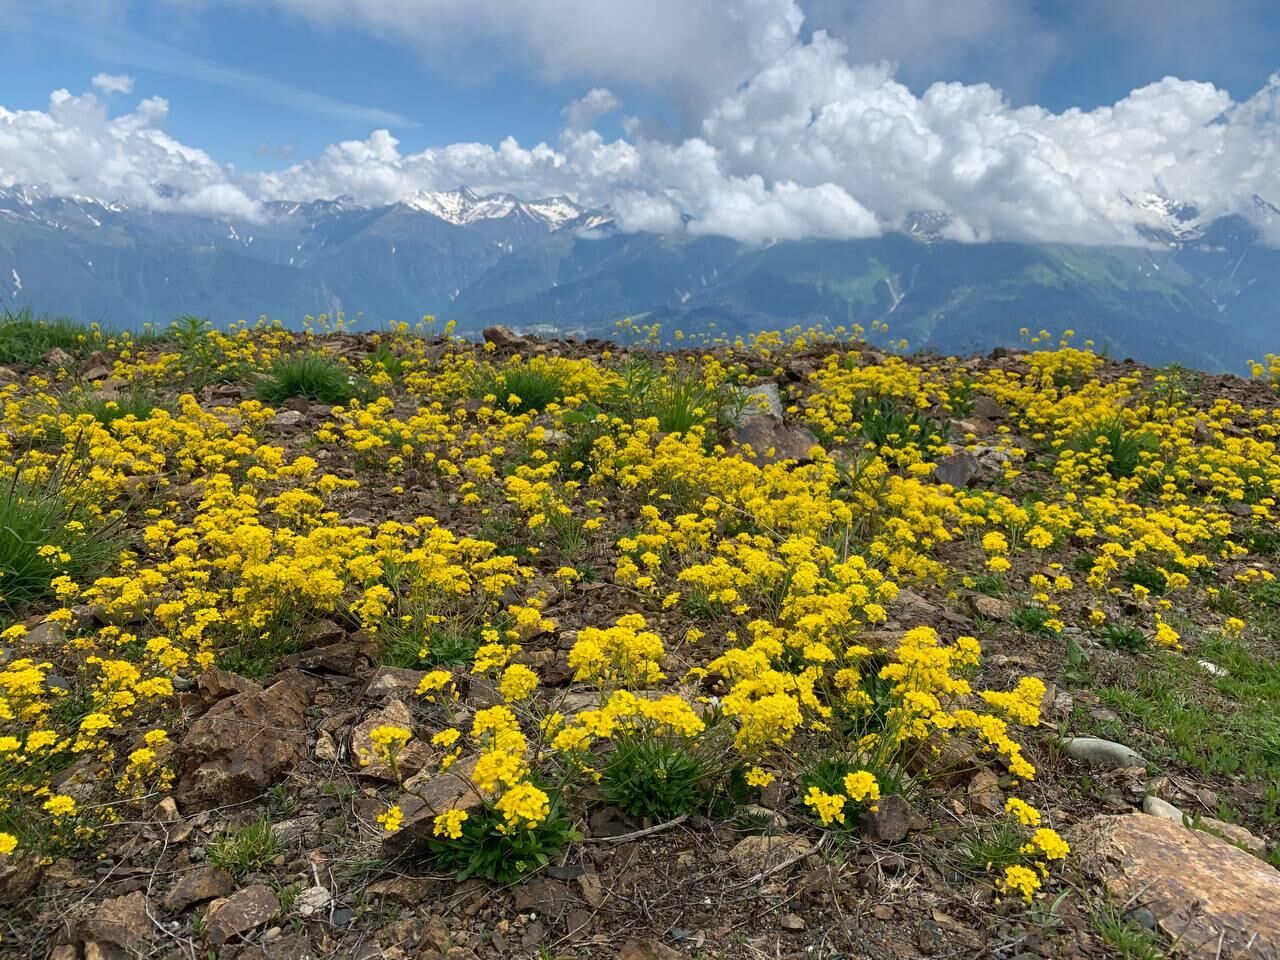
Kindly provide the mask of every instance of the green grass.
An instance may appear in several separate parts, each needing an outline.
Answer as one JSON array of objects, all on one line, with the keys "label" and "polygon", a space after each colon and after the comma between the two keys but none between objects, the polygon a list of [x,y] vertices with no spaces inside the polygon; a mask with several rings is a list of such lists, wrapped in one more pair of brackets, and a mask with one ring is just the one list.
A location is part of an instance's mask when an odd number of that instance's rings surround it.
[{"label": "green grass", "polygon": [[1026,842],[1026,831],[1004,818],[976,825],[966,831],[957,841],[948,854],[948,865],[953,869],[972,878],[981,878],[1010,866],[1022,863],[1028,858],[1020,850]]},{"label": "green grass", "polygon": [[53,349],[60,349],[73,356],[84,353],[98,336],[91,328],[65,317],[35,316],[29,307],[19,311],[3,310],[0,314],[0,364],[25,364],[35,366],[46,365],[43,358]]},{"label": "green grass", "polygon": [[1047,623],[1054,617],[1046,608],[1036,605],[1026,605],[1018,608],[1014,613],[1012,623],[1024,632],[1047,636],[1052,633]]},{"label": "green grass", "polygon": [[1161,938],[1155,933],[1130,920],[1109,904],[1104,904],[1090,910],[1090,919],[1095,930],[1113,951],[1110,955],[1121,960],[1163,960],[1166,956]]},{"label": "green grass", "polygon": [[267,866],[280,853],[280,844],[269,818],[265,815],[258,820],[212,841],[207,848],[206,858],[209,862],[226,870],[238,879]]},{"label": "green grass", "polygon": [[[1093,688],[1101,703],[1120,715],[1125,727],[1114,730],[1115,724],[1091,722],[1085,714],[1076,716],[1081,725],[1098,727],[1103,735],[1127,737],[1131,726],[1138,729],[1138,742],[1130,744],[1155,761],[1177,763],[1192,770],[1225,777],[1240,777],[1264,783],[1280,781],[1280,663],[1257,655],[1237,640],[1211,635],[1196,649],[1181,655],[1152,655],[1142,660],[1130,675],[1100,683],[1095,675]],[[1226,676],[1212,677],[1195,661],[1202,657],[1228,670]]]},{"label": "green grass", "polygon": [[1114,416],[1099,421],[1080,433],[1070,444],[1071,448],[1080,453],[1097,453],[1107,458],[1106,469],[1114,479],[1121,479],[1132,476],[1141,465],[1159,450],[1159,439],[1149,432],[1129,429],[1121,417]]},{"label": "green grass", "polygon": [[0,610],[17,611],[52,594],[51,581],[65,573],[78,583],[86,581],[112,557],[120,545],[115,523],[98,521],[87,508],[81,469],[69,457],[55,467],[51,476],[40,482],[19,479],[17,474],[0,487]]},{"label": "green grass", "polygon": [[659,431],[686,434],[696,426],[722,426],[738,420],[746,409],[747,399],[743,392],[726,383],[709,384],[699,368],[688,366],[656,366],[648,357],[632,357],[617,370],[623,382],[612,387],[604,401],[606,407],[631,422],[652,417],[657,419]]},{"label": "green grass", "polygon": [[563,400],[565,389],[563,378],[554,371],[531,367],[523,363],[510,362],[499,367],[480,366],[474,374],[470,386],[470,392],[475,398],[495,397],[497,406],[510,412],[541,411],[551,404]]},{"label": "green grass", "polygon": [[615,744],[604,763],[602,771],[601,794],[606,801],[633,816],[653,818],[660,821],[699,809],[706,799],[711,772],[705,760],[695,752],[692,742],[685,739],[644,734],[631,734],[615,738]]},{"label": "green grass", "polygon": [[171,405],[141,385],[134,383],[124,391],[114,396],[105,395],[99,391],[83,387],[77,387],[59,396],[56,407],[50,406],[47,412],[52,414],[65,413],[75,418],[87,415],[100,424],[106,426],[131,417],[137,420],[147,420],[157,409],[174,410]]},{"label": "green grass", "polygon": [[265,378],[258,384],[257,395],[264,403],[275,404],[293,398],[302,397],[314,402],[334,405],[347,403],[360,394],[359,384],[353,371],[344,364],[332,358],[316,353],[305,352],[283,356],[272,363]]},{"label": "green grass", "polygon": [[474,630],[469,632],[456,626],[442,625],[427,627],[414,624],[404,625],[390,619],[381,629],[382,649],[382,661],[385,665],[415,669],[466,665],[471,663],[480,644],[479,632]]},{"label": "green grass", "polygon": [[1103,646],[1113,650],[1134,651],[1145,649],[1147,645],[1147,638],[1141,629],[1135,626],[1109,623],[1103,627],[1101,641]]}]

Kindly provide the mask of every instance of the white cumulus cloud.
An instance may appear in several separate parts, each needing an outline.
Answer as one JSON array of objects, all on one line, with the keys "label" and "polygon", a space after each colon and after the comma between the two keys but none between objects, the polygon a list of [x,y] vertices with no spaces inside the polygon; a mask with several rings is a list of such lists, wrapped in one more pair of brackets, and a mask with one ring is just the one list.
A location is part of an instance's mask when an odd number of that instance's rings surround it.
[{"label": "white cumulus cloud", "polygon": [[586,128],[591,126],[602,117],[615,112],[621,108],[622,102],[612,91],[602,87],[591,88],[588,93],[565,106],[561,112],[569,126],[576,129]]},{"label": "white cumulus cloud", "polygon": [[94,88],[105,94],[111,94],[116,93],[127,94],[132,92],[134,84],[133,78],[126,74],[97,73],[90,82]]},{"label": "white cumulus cloud", "polygon": [[[799,9],[792,0],[657,0],[649,6],[601,0],[475,0],[463,37],[523,35],[526,55],[546,74],[589,76],[584,95],[564,108],[565,129],[551,143],[453,143],[410,152],[384,128],[267,173],[241,174],[163,131],[168,104],[154,97],[115,117],[95,94],[54,93],[47,111],[0,111],[0,183],[41,183],[56,191],[104,195],[162,209],[180,207],[254,218],[265,200],[349,196],[375,205],[464,184],[478,191],[503,190],[528,198],[562,194],[613,210],[621,228],[723,235],[747,241],[805,237],[858,238],[900,227],[914,210],[949,213],[948,236],[973,242],[1000,239],[1114,243],[1138,242],[1137,227],[1159,225],[1155,211],[1137,201],[1152,193],[1196,206],[1206,218],[1234,211],[1256,217],[1255,194],[1280,204],[1280,74],[1244,101],[1211,84],[1167,77],[1137,88],[1116,103],[1089,110],[1018,106],[988,84],[938,83],[913,91],[886,62],[864,62],[869,49],[819,30],[805,34]],[[273,0],[315,20],[355,23],[390,34],[437,35],[460,16],[460,6],[440,0]],[[676,89],[685,113],[678,130],[643,118],[625,118],[622,138],[606,138],[592,125],[622,105],[607,83],[640,84],[659,92]],[[962,0],[966,8],[998,22],[1015,6],[1005,0]],[[967,27],[953,19],[935,25],[937,34],[964,38]],[[863,11],[867,31],[888,31],[886,21]]]}]

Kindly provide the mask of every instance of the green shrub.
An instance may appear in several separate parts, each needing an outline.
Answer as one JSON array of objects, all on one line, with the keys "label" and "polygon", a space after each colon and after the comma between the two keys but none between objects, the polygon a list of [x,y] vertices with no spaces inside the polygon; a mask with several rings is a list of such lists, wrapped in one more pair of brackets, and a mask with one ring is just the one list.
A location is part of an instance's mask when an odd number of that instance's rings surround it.
[{"label": "green shrub", "polygon": [[657,419],[659,430],[665,433],[687,433],[696,426],[724,426],[739,419],[747,406],[747,395],[728,383],[710,384],[697,366],[671,363],[659,369],[647,356],[631,357],[617,369],[622,382],[612,386],[605,399],[606,406],[630,422],[651,417]]},{"label": "green shrub", "polygon": [[[865,770],[874,776],[879,787],[881,798],[893,794],[909,797],[919,793],[919,787],[896,762],[886,762],[887,754],[879,750],[876,755],[852,754],[833,754],[820,758],[798,777],[796,799],[800,809],[810,818],[816,818],[814,811],[803,805],[803,799],[814,786],[825,794],[844,795],[848,792],[844,781],[848,775]],[[847,800],[843,807],[844,821],[835,820],[826,825],[827,829],[849,832],[857,832],[861,815],[869,811],[876,802],[868,798],[862,801]]]},{"label": "green shrub", "polygon": [[978,825],[961,837],[954,846],[948,860],[953,869],[971,878],[979,878],[1025,861],[1025,855],[1022,850],[1026,842],[1025,832],[1008,820],[1001,819],[994,822]]},{"label": "green shrub", "polygon": [[706,760],[697,753],[692,739],[640,733],[618,735],[602,767],[601,791],[605,801],[633,816],[666,820],[699,809],[709,798],[708,786],[714,774]]},{"label": "green shrub", "polygon": [[1130,430],[1120,416],[1114,416],[1099,421],[1080,433],[1070,444],[1071,449],[1081,453],[1102,455],[1106,460],[1106,470],[1115,480],[1132,476],[1142,464],[1160,449],[1159,438],[1146,430]]},{"label": "green shrub", "polygon": [[472,375],[470,386],[472,396],[479,398],[495,396],[497,406],[510,412],[541,411],[551,404],[562,400],[566,391],[563,376],[553,369],[517,361],[509,361],[501,366],[485,364],[478,367]]},{"label": "green shrub", "polygon": [[862,401],[853,412],[861,424],[861,436],[877,447],[899,448],[910,444],[927,451],[943,444],[942,427],[918,409],[904,410],[891,398],[875,398]]},{"label": "green shrub", "polygon": [[508,827],[503,816],[489,805],[473,810],[461,826],[461,835],[458,839],[430,838],[423,842],[425,852],[438,868],[455,873],[459,882],[474,876],[502,884],[511,883],[547,864],[570,843],[582,839],[563,810],[559,797],[554,790],[546,790],[550,797],[550,813],[537,827]]},{"label": "green shrub", "polygon": [[1147,639],[1142,630],[1134,626],[1108,623],[1103,627],[1101,641],[1103,646],[1113,650],[1126,651],[1135,651],[1143,649],[1147,646]]},{"label": "green shrub", "polygon": [[1032,604],[1023,606],[1015,611],[1012,620],[1015,626],[1028,633],[1047,635],[1053,633],[1047,624],[1052,618],[1050,611],[1041,606]]},{"label": "green shrub", "polygon": [[345,404],[359,394],[358,384],[352,370],[344,364],[330,357],[315,353],[303,352],[280,357],[271,364],[266,377],[258,384],[257,395],[264,403],[275,404],[291,398],[300,397],[322,404]]},{"label": "green shrub", "polygon": [[383,663],[392,666],[415,669],[427,667],[448,667],[472,664],[480,640],[479,632],[460,629],[456,626],[423,624],[415,617],[405,625],[391,617],[380,628]]},{"label": "green shrub", "polygon": [[1168,584],[1166,575],[1156,568],[1139,564],[1134,564],[1127,567],[1121,574],[1120,579],[1124,582],[1131,585],[1140,585],[1156,595],[1161,595],[1166,591]]}]

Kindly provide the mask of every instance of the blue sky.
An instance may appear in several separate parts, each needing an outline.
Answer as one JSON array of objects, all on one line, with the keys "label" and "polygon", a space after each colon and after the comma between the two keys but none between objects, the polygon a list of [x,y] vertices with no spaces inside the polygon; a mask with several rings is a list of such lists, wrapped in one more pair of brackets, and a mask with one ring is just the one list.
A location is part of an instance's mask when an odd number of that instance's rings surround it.
[{"label": "blue sky", "polygon": [[746,239],[868,236],[899,227],[914,210],[948,212],[955,240],[1018,239],[1126,242],[1159,221],[1165,199],[1193,205],[1205,215],[1257,212],[1254,195],[1280,202],[1280,2],[1261,0],[564,0],[43,0],[0,0],[0,31],[9,43],[0,63],[0,185],[33,184],[59,194],[87,194],[152,207],[260,219],[264,200],[349,196],[373,206],[463,185],[533,198],[565,193],[588,205],[612,208],[622,229],[704,232]]},{"label": "blue sky", "polygon": [[[164,3],[138,3],[111,17],[65,15],[38,20],[16,15],[7,20],[17,41],[0,63],[0,103],[10,108],[43,109],[53,89],[88,90],[93,76],[101,72],[129,74],[135,80],[132,97],[164,96],[174,108],[166,128],[178,137],[246,170],[278,167],[283,159],[311,154],[336,141],[367,136],[374,128],[387,127],[410,149],[461,141],[497,142],[508,135],[529,143],[556,138],[562,107],[587,89],[580,78],[552,79],[536,73],[516,52],[491,43],[470,43],[466,60],[441,52],[438,56],[357,29],[320,25],[266,6],[177,7]],[[273,85],[368,110],[351,115],[266,90]],[[632,89],[627,99],[661,116],[667,107],[643,90]],[[244,84],[235,88],[206,74],[205,64],[244,74]],[[379,112],[399,115],[395,120],[381,117]]]},{"label": "blue sky", "polygon": [[[564,104],[607,77],[586,69],[552,77],[515,42],[471,35],[442,47],[401,41],[353,21],[324,24],[268,4],[133,3],[74,5],[36,16],[20,14],[0,2],[0,18],[14,41],[0,62],[0,102],[9,108],[41,109],[54,88],[82,91],[99,71],[127,73],[135,78],[134,97],[163,95],[173,108],[167,127],[175,136],[245,170],[276,168],[284,159],[314,154],[333,141],[365,137],[375,127],[389,127],[407,150],[462,141],[496,142],[509,135],[526,144],[556,139]],[[1136,87],[1168,74],[1213,82],[1243,100],[1280,67],[1280,4],[1264,2],[1166,3],[1015,2],[886,4],[817,0],[806,5],[807,30],[823,26],[844,39],[871,34],[865,45],[853,39],[855,55],[886,56],[899,62],[899,76],[918,92],[933,81],[991,82],[1017,103],[1038,103],[1056,111],[1112,103]],[[609,84],[634,113],[658,116],[678,125],[681,107],[660,90],[614,81]],[[370,110],[348,114],[260,90],[272,84]],[[958,8],[970,27],[931,33],[920,22],[937,20],[943,7]],[[243,74],[243,84],[234,89],[202,73],[197,60]],[[903,35],[923,34],[920,44],[902,43]],[[602,131],[620,132],[606,120]]]}]

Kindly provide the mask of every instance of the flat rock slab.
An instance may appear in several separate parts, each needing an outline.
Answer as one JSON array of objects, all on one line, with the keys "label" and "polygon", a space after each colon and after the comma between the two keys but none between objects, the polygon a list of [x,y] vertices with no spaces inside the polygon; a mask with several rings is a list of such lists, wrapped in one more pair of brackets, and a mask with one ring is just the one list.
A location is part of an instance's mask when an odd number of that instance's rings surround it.
[{"label": "flat rock slab", "polygon": [[775,869],[790,860],[808,855],[814,848],[808,839],[799,835],[783,834],[775,836],[752,835],[744,838],[730,850],[730,856],[740,874],[748,878]]},{"label": "flat rock slab", "polygon": [[1212,835],[1187,828],[1160,817],[1137,813],[1117,816],[1102,815],[1074,828],[1069,835],[1073,858],[1086,873],[1102,883],[1115,903],[1149,908],[1164,935],[1179,940],[1179,953],[1198,958],[1236,957],[1276,960],[1280,957],[1280,872],[1265,862]]},{"label": "flat rock slab", "polygon": [[154,930],[148,914],[148,906],[145,894],[140,890],[126,895],[106,900],[99,904],[92,916],[83,924],[82,931],[85,940],[110,944],[123,948],[134,948]]},{"label": "flat rock slab", "polygon": [[196,903],[229,897],[235,888],[233,878],[227,871],[214,865],[205,864],[196,867],[183,874],[165,901],[165,908],[175,912],[179,912]]},{"label": "flat rock slab", "polygon": [[219,947],[265,923],[277,914],[280,908],[279,901],[270,887],[264,884],[257,884],[238,891],[229,898],[214,901],[210,906],[205,918],[207,940],[212,946]]}]

